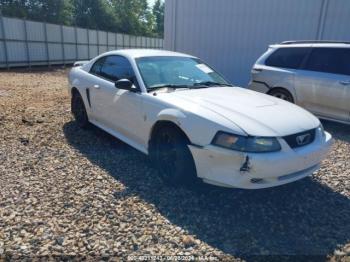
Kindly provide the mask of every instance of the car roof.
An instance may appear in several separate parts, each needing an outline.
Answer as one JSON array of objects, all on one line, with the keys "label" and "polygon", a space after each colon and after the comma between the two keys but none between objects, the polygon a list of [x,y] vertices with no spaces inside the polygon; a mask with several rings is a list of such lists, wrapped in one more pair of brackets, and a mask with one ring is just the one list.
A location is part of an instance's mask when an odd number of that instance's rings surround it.
[{"label": "car roof", "polygon": [[164,50],[154,49],[121,49],[119,50],[110,51],[102,55],[122,55],[131,58],[147,57],[156,56],[174,56],[189,57],[194,58],[196,57],[187,54],[176,52]]},{"label": "car roof", "polygon": [[339,48],[350,48],[350,42],[345,41],[317,40],[302,40],[298,41],[285,41],[281,43],[277,44],[274,44],[269,47],[271,47],[277,48],[275,47],[281,48],[286,47],[287,48],[294,47],[320,47]]}]

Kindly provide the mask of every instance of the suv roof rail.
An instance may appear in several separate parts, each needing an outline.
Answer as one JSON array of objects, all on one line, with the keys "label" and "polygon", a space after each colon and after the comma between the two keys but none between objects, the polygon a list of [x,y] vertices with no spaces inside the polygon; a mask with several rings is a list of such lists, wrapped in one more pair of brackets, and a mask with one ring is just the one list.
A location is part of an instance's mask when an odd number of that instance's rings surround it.
[{"label": "suv roof rail", "polygon": [[293,41],[285,41],[281,43],[281,45],[298,44],[311,44],[316,43],[314,44],[321,43],[328,43],[333,44],[331,43],[338,44],[350,44],[350,41],[344,41],[320,40],[295,40]]}]

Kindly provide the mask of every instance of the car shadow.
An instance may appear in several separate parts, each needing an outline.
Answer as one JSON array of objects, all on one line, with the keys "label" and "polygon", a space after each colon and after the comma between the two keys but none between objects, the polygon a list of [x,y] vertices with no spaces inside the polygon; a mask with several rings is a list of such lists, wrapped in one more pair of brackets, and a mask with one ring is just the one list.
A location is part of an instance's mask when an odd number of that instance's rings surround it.
[{"label": "car shadow", "polygon": [[349,125],[335,122],[325,120],[321,120],[325,130],[330,133],[331,133],[334,138],[337,139],[341,140],[345,142],[350,143],[350,123]]},{"label": "car shadow", "polygon": [[183,228],[204,242],[229,254],[250,260],[250,255],[322,255],[331,254],[337,247],[350,241],[350,199],[334,191],[311,178],[307,178],[291,184],[269,189],[248,191],[250,190],[228,189],[204,185],[196,190],[167,187],[162,183],[151,166],[147,157],[127,145],[95,127],[85,130],[80,130],[74,122],[64,124],[63,130],[68,143],[90,160],[126,186],[124,195],[136,195],[155,206],[158,211],[172,223]]}]

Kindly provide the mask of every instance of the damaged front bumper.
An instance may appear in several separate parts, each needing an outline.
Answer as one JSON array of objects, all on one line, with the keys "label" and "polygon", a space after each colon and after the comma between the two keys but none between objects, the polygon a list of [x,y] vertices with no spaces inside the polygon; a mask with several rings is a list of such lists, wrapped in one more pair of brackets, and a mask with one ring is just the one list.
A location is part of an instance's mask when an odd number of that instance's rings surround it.
[{"label": "damaged front bumper", "polygon": [[279,141],[283,150],[278,152],[264,153],[244,153],[217,147],[213,145],[208,145],[204,147],[199,147],[192,145],[189,146],[195,162],[198,177],[207,183],[225,187],[231,187],[247,189],[257,189],[277,186],[292,182],[313,174],[320,166],[320,162],[326,157],[331,147],[333,141],[331,135],[326,132],[324,136],[317,132],[314,143],[302,147],[293,149],[288,146],[284,139],[280,138]]}]

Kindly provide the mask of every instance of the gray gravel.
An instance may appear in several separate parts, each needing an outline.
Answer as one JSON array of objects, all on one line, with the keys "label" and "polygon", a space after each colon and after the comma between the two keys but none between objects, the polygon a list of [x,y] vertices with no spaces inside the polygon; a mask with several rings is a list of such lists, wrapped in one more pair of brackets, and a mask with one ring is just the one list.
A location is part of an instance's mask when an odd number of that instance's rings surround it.
[{"label": "gray gravel", "polygon": [[0,255],[10,258],[20,257],[65,256],[119,257],[124,259],[129,255],[190,255],[232,260],[236,259],[251,260],[277,258],[263,255],[312,255],[330,259],[348,261],[350,250],[350,127],[325,121],[324,126],[336,139],[333,150],[320,169],[314,176],[288,185],[270,189],[250,191],[203,186],[196,190],[166,187],[161,182],[145,156],[102,131],[93,127],[88,130],[80,130],[71,118],[66,87],[66,70],[56,70],[47,71],[0,72]]}]

